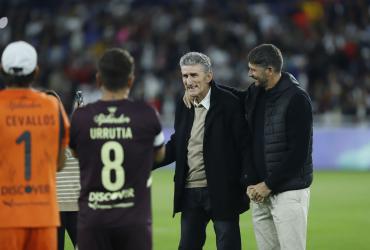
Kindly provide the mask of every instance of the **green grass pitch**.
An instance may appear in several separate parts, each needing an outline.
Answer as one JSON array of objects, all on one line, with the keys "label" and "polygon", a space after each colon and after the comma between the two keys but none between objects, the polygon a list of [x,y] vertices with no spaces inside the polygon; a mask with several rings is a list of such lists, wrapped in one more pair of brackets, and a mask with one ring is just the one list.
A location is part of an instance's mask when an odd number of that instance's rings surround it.
[{"label": "green grass pitch", "polygon": [[[370,249],[370,172],[333,172],[315,171],[314,182],[311,188],[311,199],[310,203],[308,236],[307,249],[311,250],[345,250],[349,249],[358,250],[363,250]],[[173,171],[165,169],[158,170],[153,173],[153,186],[152,190],[153,210],[153,214],[154,250],[173,250],[177,249],[179,237],[179,214],[172,218],[173,181]],[[248,211],[241,216],[240,222],[243,250],[257,250],[252,228],[250,212]],[[209,223],[207,230],[207,239],[203,250],[216,250],[215,239],[212,223]],[[73,249],[68,239],[65,249],[70,250]]]}]

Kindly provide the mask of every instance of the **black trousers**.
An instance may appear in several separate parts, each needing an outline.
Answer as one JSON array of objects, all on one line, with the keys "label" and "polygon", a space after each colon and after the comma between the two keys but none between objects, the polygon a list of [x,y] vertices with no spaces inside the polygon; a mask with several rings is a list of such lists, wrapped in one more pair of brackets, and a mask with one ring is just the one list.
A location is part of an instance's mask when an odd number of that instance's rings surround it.
[{"label": "black trousers", "polygon": [[126,227],[108,228],[78,228],[78,249],[81,250],[152,250],[152,224],[143,225],[137,224],[139,225],[131,225]]},{"label": "black trousers", "polygon": [[[211,219],[211,211],[210,200],[208,192],[208,188],[186,188],[182,206],[181,223],[181,237],[178,250],[202,250],[204,244],[206,239],[206,228],[208,223]],[[214,220],[212,219],[216,236],[216,240],[217,250],[241,250],[241,240],[239,224],[239,216],[229,220]]]},{"label": "black trousers", "polygon": [[70,238],[74,247],[76,247],[77,239],[77,211],[69,211],[67,212],[60,212],[61,224],[61,225],[58,229],[57,235],[58,245],[58,250],[64,250],[65,240],[65,231],[67,231]]}]

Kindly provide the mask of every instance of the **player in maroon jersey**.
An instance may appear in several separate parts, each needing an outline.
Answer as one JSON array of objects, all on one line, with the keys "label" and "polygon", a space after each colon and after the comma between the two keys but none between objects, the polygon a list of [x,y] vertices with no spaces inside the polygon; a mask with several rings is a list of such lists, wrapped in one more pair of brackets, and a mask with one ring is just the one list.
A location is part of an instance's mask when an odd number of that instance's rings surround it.
[{"label": "player in maroon jersey", "polygon": [[70,146],[74,151],[79,160],[81,176],[81,192],[79,200],[78,233],[78,246],[79,250],[117,249],[148,250],[152,249],[150,181],[151,168],[154,160],[159,161],[164,157],[164,138],[158,117],[154,109],[144,102],[129,100],[128,95],[133,84],[134,74],[134,60],[127,51],[115,48],[106,51],[98,63],[97,82],[102,92],[102,98],[96,102],[85,106],[76,110],[72,117]]}]

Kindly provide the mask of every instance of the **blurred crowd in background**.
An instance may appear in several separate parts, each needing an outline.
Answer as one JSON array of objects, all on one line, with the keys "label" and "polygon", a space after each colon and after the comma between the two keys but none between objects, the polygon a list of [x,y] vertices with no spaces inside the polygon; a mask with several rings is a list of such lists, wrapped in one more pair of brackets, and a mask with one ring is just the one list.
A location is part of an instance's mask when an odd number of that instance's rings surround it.
[{"label": "blurred crowd in background", "polygon": [[370,0],[320,0],[300,1],[296,0],[276,1],[218,0],[100,0],[81,1],[73,0],[48,1],[36,0],[16,0],[8,1],[0,0],[0,17],[6,16],[9,20],[8,26],[0,31],[0,51],[12,40],[25,40],[33,44],[38,50],[41,73],[36,86],[53,89],[60,94],[67,110],[70,112],[74,93],[78,89],[83,91],[86,102],[95,100],[100,96],[95,84],[96,62],[106,48],[118,46],[129,50],[136,60],[136,79],[132,97],[146,100],[158,109],[165,124],[171,125],[174,113],[176,99],[184,93],[178,62],[183,54],[190,51],[199,51],[209,55],[212,61],[215,78],[217,82],[244,89],[252,82],[248,75],[246,56],[249,50],[260,43],[272,43],[281,48],[284,56],[284,69],[292,73],[309,92],[313,101],[316,121],[326,123],[360,122],[370,120]]}]

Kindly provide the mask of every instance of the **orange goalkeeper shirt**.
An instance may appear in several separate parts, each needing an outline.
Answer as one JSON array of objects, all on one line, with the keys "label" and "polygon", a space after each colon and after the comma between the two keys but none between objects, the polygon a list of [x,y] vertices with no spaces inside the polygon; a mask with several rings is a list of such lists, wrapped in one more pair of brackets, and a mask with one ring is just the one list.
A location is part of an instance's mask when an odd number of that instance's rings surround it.
[{"label": "orange goalkeeper shirt", "polygon": [[59,150],[69,144],[69,122],[63,107],[56,98],[32,89],[8,89],[0,91],[0,228],[27,227],[47,227],[60,225],[56,197],[56,186],[55,182]]}]

